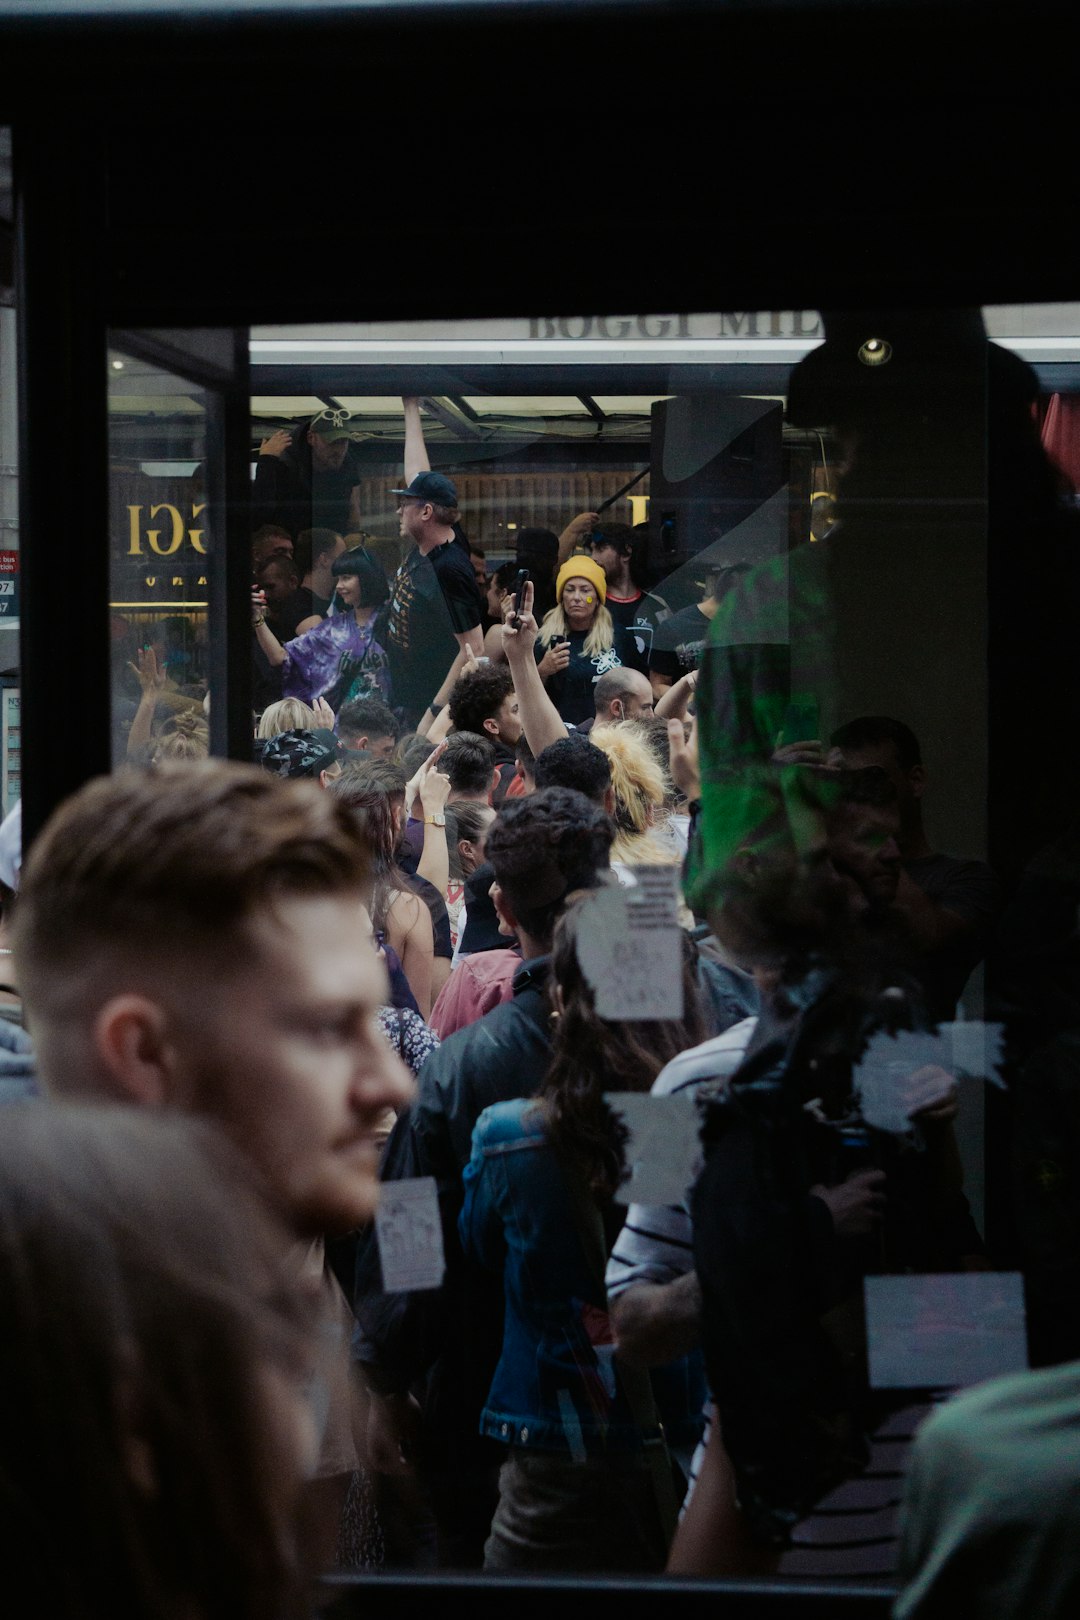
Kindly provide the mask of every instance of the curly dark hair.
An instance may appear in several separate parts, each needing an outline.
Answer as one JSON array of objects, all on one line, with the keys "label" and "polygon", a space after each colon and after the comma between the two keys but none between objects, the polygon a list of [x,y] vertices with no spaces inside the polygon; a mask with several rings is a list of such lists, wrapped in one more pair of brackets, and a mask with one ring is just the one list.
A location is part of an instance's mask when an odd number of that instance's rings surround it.
[{"label": "curly dark hair", "polygon": [[478,668],[461,675],[455,683],[449,698],[449,712],[451,721],[456,731],[484,735],[484,720],[494,718],[505,700],[514,690],[513,676],[505,666],[481,665]]},{"label": "curly dark hair", "polygon": [[584,734],[576,731],[549,745],[537,756],[534,775],[538,788],[565,788],[580,792],[594,803],[601,803],[612,782],[611,766],[607,755]]},{"label": "curly dark hair", "polygon": [[486,859],[492,863],[496,878],[522,928],[545,945],[551,939],[554,925],[569,892],[595,887],[609,868],[613,829],[607,814],[573,789],[550,788],[504,803],[486,839]]},{"label": "curly dark hair", "polygon": [[681,1052],[705,1039],[696,975],[696,948],[689,936],[683,933],[683,1018],[660,1021],[603,1020],[596,1012],[593,992],[581,968],[577,944],[581,931],[597,924],[588,895],[573,897],[555,927],[549,988],[555,1022],[552,1060],[541,1096],[546,1128],[554,1145],[579,1163],[594,1197],[609,1202],[625,1174],[626,1127],[615,1117],[604,1095],[609,1089],[647,1093],[663,1067]]}]

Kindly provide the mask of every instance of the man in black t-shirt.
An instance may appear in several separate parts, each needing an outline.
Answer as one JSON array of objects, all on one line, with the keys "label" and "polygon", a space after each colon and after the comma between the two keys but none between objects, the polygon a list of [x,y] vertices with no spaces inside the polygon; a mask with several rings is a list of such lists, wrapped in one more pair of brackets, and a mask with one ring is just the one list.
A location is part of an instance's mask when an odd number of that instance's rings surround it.
[{"label": "man in black t-shirt", "polygon": [[699,604],[692,604],[672,614],[657,627],[649,662],[649,671],[655,692],[659,693],[671,686],[691,670],[696,670],[700,665],[712,618],[722,597],[749,568],[747,564],[738,563],[710,568],[703,583],[704,595]]},{"label": "man in black t-shirt", "polygon": [[628,632],[634,641],[637,656],[633,663],[644,673],[649,669],[650,657],[658,629],[671,613],[662,598],[644,588],[644,532],[635,533],[628,525],[611,523],[593,530],[590,539],[591,557],[603,568],[607,582],[606,606],[615,624]]},{"label": "man in black t-shirt", "polygon": [[288,555],[278,554],[271,557],[257,572],[256,581],[265,598],[265,617],[276,638],[283,644],[296,636],[298,625],[309,616],[308,605],[299,593],[299,575],[296,565]]},{"label": "man in black t-shirt", "polygon": [[438,472],[420,471],[405,488],[392,491],[399,499],[400,535],[414,543],[391,584],[384,643],[390,658],[394,697],[408,723],[415,726],[433,702],[434,694],[453,683],[469,649],[481,655],[483,606],[468,552],[456,537],[457,493],[450,480]]},{"label": "man in black t-shirt", "polygon": [[301,583],[297,594],[307,609],[306,616],[326,617],[330,611],[334,597],[336,580],[332,572],[332,564],[347,548],[341,533],[324,527],[301,531],[296,540],[294,559],[301,576]]},{"label": "man in black t-shirt", "polygon": [[359,447],[352,441],[361,424],[347,410],[327,408],[314,417],[306,428],[277,430],[260,444],[252,501],[254,525],[273,524],[285,527],[293,537],[313,528],[327,528],[343,534],[359,529],[358,493],[362,470]]}]

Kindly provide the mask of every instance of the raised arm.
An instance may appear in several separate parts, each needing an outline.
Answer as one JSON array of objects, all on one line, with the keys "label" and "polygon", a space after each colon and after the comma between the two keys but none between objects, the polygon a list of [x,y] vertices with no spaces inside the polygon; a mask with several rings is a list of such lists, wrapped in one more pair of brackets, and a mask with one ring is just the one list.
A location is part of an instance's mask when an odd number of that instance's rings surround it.
[{"label": "raised arm", "polygon": [[410,484],[415,476],[422,472],[430,470],[430,463],[424,439],[420,408],[420,399],[416,397],[403,397],[405,434],[404,455],[404,469],[405,485]]},{"label": "raised arm", "polygon": [[567,728],[546,691],[537,666],[534,651],[538,628],[533,612],[534,586],[530,580],[524,588],[522,610],[515,623],[516,597],[510,596],[506,600],[503,642],[504,651],[513,677],[524,733],[535,757],[545,748],[568,735]]},{"label": "raised arm", "polygon": [[252,625],[256,639],[267,660],[271,667],[280,667],[285,661],[285,650],[266,622],[265,615],[266,604],[265,595],[261,590],[253,590],[251,595],[252,609]]},{"label": "raised arm", "polygon": [[691,670],[682,676],[674,684],[668,685],[657,699],[654,712],[657,718],[670,719],[684,719],[689,703],[695,692],[698,680],[698,670]]},{"label": "raised arm", "polygon": [[562,565],[576,548],[584,542],[586,537],[599,523],[599,514],[595,512],[585,512],[577,515],[566,526],[559,537],[558,566]]},{"label": "raised arm", "polygon": [[141,687],[140,701],[129,730],[126,752],[129,757],[133,757],[151,741],[152,725],[158,699],[165,687],[166,681],[165,671],[159,669],[155,652],[150,646],[137,651],[137,664],[128,664],[138,679]]},{"label": "raised arm", "polygon": [[475,659],[479,659],[483,654],[483,643],[484,639],[482,628],[479,624],[466,631],[454,633],[457,640],[463,664],[466,656],[470,654]]},{"label": "raised arm", "polygon": [[417,792],[423,812],[424,832],[422,852],[417,867],[417,875],[430,882],[440,895],[445,895],[449,880],[449,857],[445,821],[440,826],[438,818],[442,818],[451,787],[450,778],[436,768],[444,747],[438,747],[420,768]]},{"label": "raised arm", "polygon": [[425,724],[426,715],[431,713],[431,709],[426,712],[417,728],[417,734],[425,737],[433,743],[439,743],[448,735],[451,725],[449,702],[442,705],[435,717]]}]

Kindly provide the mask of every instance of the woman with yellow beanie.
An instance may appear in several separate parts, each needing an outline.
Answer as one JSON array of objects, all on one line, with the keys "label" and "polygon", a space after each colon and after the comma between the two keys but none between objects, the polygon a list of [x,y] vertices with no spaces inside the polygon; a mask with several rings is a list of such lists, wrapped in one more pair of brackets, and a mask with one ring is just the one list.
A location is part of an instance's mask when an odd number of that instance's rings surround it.
[{"label": "woman with yellow beanie", "polygon": [[605,604],[607,586],[604,571],[590,556],[575,553],[562,565],[555,580],[556,604],[543,618],[539,633],[540,646],[558,653],[562,665],[548,679],[548,692],[563,721],[578,725],[595,715],[593,688],[601,675],[621,664],[641,669],[641,660],[633,638],[614,622]]}]

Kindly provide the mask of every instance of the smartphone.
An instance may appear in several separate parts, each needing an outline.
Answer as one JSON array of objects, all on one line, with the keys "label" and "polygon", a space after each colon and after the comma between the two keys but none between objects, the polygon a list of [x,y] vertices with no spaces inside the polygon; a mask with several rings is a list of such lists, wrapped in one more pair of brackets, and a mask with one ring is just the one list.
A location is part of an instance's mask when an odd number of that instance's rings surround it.
[{"label": "smartphone", "polygon": [[785,745],[801,742],[818,740],[821,734],[819,704],[814,694],[794,694],[789,702],[785,714],[780,742]]},{"label": "smartphone", "polygon": [[515,610],[511,617],[511,624],[514,629],[519,628],[520,620],[520,613],[523,603],[523,594],[525,586],[529,583],[531,578],[530,572],[526,567],[518,570],[515,587]]}]

